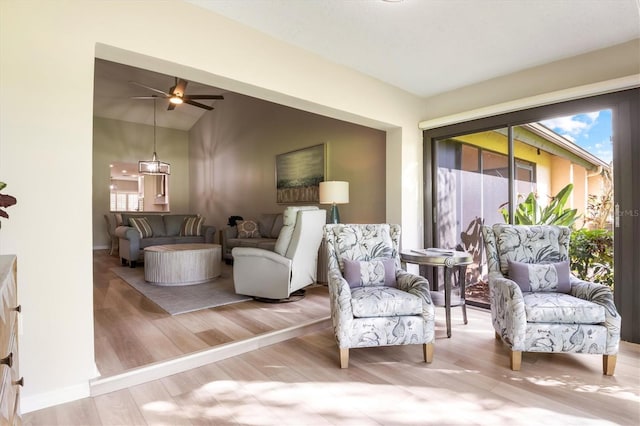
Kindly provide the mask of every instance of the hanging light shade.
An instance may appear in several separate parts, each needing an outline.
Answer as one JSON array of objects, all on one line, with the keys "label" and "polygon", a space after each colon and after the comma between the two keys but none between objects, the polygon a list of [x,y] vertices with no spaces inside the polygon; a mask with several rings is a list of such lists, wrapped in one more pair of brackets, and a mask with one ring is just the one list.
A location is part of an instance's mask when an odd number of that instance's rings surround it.
[{"label": "hanging light shade", "polygon": [[151,160],[143,160],[139,161],[138,171],[140,174],[153,175],[170,175],[170,164],[158,160],[156,150],[156,100],[154,97],[154,111],[153,115],[154,119],[153,136],[153,154]]}]

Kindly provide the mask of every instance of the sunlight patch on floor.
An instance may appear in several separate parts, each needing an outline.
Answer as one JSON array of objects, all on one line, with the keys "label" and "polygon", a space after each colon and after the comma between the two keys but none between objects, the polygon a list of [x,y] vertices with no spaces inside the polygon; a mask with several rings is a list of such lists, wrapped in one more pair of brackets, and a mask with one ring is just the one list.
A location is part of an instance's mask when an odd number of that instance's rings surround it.
[{"label": "sunlight patch on floor", "polygon": [[[357,382],[317,382],[289,383],[273,381],[242,381],[220,380],[210,382],[190,392],[190,400],[199,402],[179,406],[163,401],[155,401],[144,405],[142,409],[152,412],[155,416],[162,415],[173,418],[197,419],[202,418],[224,422],[238,421],[249,424],[267,424],[279,419],[286,423],[310,421],[314,423],[395,424],[414,424],[418,421],[422,424],[466,423],[500,425],[549,423],[555,424],[608,425],[612,422],[557,412],[543,407],[520,406],[488,391],[483,396],[476,392],[457,392],[442,387],[416,386],[405,386],[400,390],[395,386]],[[415,412],[424,412],[424,417],[416,419]],[[556,385],[549,380],[541,385]],[[443,370],[447,375],[452,372]],[[460,371],[454,373],[470,373]]]}]

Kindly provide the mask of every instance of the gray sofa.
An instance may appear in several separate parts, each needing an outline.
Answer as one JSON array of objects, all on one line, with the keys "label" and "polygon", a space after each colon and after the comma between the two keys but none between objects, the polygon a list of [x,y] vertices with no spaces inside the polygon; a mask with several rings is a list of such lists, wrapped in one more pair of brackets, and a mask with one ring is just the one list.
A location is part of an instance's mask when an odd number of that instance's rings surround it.
[{"label": "gray sofa", "polygon": [[[189,236],[183,236],[179,234],[185,218],[198,216],[194,214],[162,214],[140,213],[132,214],[122,213],[122,224],[117,227],[114,234],[119,238],[119,252],[122,264],[126,266],[127,262],[131,268],[135,267],[137,262],[143,260],[143,249],[148,246],[187,243],[214,243],[215,231],[215,227],[211,226],[203,225],[201,231],[201,235]],[[146,218],[152,230],[152,235],[145,238],[141,238],[140,232],[130,224],[129,218]]]},{"label": "gray sofa", "polygon": [[283,213],[269,213],[267,214],[262,214],[256,219],[247,218],[244,220],[254,220],[257,222],[260,234],[260,238],[238,238],[238,231],[237,226],[228,226],[222,230],[222,247],[223,257],[226,263],[233,263],[232,249],[235,247],[250,247],[259,248],[271,251],[275,249],[275,244],[283,225]]}]

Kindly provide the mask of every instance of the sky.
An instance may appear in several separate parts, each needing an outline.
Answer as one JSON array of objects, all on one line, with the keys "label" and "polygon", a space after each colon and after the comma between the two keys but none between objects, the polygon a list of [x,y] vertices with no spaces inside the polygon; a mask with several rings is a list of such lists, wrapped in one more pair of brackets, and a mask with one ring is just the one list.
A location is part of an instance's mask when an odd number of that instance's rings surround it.
[{"label": "sky", "polygon": [[607,163],[611,163],[612,159],[612,144],[611,140],[612,134],[611,110],[603,110],[599,111],[563,117],[559,117],[543,121],[541,123],[552,130],[570,140],[587,151],[596,156]]}]

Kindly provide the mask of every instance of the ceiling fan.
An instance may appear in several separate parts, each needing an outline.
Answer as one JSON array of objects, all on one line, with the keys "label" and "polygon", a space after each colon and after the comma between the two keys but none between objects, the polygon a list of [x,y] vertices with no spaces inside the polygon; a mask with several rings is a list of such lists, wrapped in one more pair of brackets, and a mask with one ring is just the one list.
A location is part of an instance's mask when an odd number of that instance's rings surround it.
[{"label": "ceiling fan", "polygon": [[[184,92],[189,81],[175,77],[175,84],[167,92],[151,87],[135,81],[129,81],[129,83],[142,87],[160,94],[169,100],[168,110],[173,110],[178,105],[184,103],[208,110],[212,110],[215,108],[193,100],[208,99],[212,99],[221,100],[225,98],[221,95],[188,95]],[[158,98],[158,95],[152,95],[150,96],[140,96],[132,97],[132,99],[151,99]]]}]

